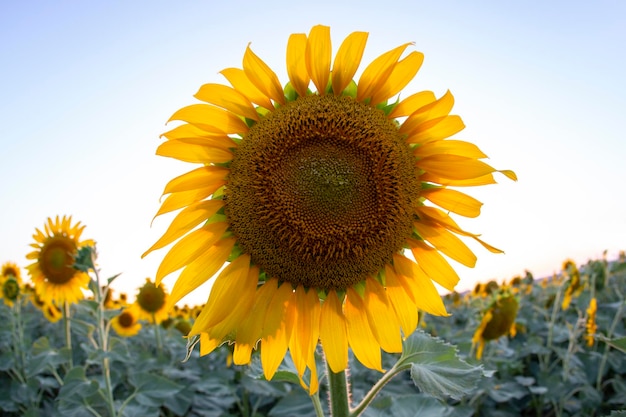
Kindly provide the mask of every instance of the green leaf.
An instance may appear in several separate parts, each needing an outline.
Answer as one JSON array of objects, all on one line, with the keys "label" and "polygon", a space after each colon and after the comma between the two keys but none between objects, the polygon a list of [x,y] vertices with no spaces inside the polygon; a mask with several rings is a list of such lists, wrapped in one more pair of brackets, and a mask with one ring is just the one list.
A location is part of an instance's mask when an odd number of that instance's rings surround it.
[{"label": "green leaf", "polygon": [[59,393],[59,400],[68,402],[69,403],[77,403],[82,404],[84,399],[97,392],[98,388],[98,382],[91,380],[87,380],[85,373],[85,368],[78,366],[73,368],[65,375],[63,387],[61,389]]},{"label": "green leaf", "polygon": [[471,393],[479,381],[484,375],[482,366],[473,366],[459,358],[456,347],[431,336],[421,331],[417,331],[404,341],[403,352],[395,368],[409,368],[412,380],[420,390],[442,400],[451,397],[458,400]]},{"label": "green leaf", "polygon": [[297,389],[290,392],[279,400],[277,404],[272,408],[268,414],[269,417],[291,417],[295,416],[302,417],[315,417],[315,410],[309,397],[302,389]]},{"label": "green leaf", "polygon": [[625,353],[626,353],[626,337],[619,337],[621,338],[610,339],[606,338],[602,338],[603,340],[604,341],[612,347],[617,349]]},{"label": "green leaf", "polygon": [[405,417],[426,416],[449,417],[469,417],[473,415],[473,409],[461,406],[452,407],[432,397],[420,394],[395,397],[385,397],[375,400],[362,416],[367,417]]},{"label": "green leaf", "polygon": [[129,382],[136,388],[138,392],[146,396],[163,400],[168,396],[175,395],[184,388],[182,386],[158,375],[146,372],[140,372],[142,373],[130,374],[129,377]]}]

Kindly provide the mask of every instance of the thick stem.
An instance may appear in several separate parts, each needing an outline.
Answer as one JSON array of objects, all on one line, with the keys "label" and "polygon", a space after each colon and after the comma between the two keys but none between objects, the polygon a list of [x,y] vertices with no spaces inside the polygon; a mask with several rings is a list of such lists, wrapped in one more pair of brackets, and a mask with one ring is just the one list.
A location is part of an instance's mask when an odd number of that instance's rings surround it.
[{"label": "thick stem", "polygon": [[63,319],[64,325],[66,346],[69,350],[69,368],[72,369],[73,367],[73,357],[71,337],[71,323],[69,318],[70,316],[70,306],[68,302],[64,300],[63,311]]},{"label": "thick stem", "polygon": [[345,370],[338,373],[333,373],[328,364],[326,365],[329,384],[330,409],[332,417],[349,417],[350,415],[348,385]]}]

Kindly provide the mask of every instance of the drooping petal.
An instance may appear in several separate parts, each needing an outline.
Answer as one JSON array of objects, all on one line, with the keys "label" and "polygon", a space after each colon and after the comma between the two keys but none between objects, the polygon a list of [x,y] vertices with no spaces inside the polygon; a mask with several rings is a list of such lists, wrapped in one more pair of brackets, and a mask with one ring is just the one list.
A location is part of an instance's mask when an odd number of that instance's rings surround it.
[{"label": "drooping petal", "polygon": [[258,114],[249,99],[237,90],[226,85],[214,83],[210,83],[202,85],[199,90],[194,96],[197,99],[225,109],[237,115],[245,117],[256,121],[260,120]]},{"label": "drooping petal", "polygon": [[242,134],[248,131],[248,127],[245,122],[234,114],[221,108],[215,106],[204,104],[194,104],[182,108],[174,113],[168,121],[177,120],[186,122],[198,128],[210,133],[225,134]]},{"label": "drooping petal", "polygon": [[180,212],[174,219],[163,236],[142,255],[142,258],[152,251],[163,247],[171,243],[191,230],[203,221],[206,220],[224,206],[224,201],[216,199],[198,202],[189,206]]},{"label": "drooping petal", "polygon": [[[277,298],[283,298],[285,307],[284,315],[280,322],[280,326],[273,334],[269,334],[262,339],[261,346],[261,358],[265,379],[271,380],[286,354],[291,338],[295,320],[297,315],[295,303],[295,294],[291,289],[289,284],[282,284],[272,301],[273,305],[277,305]],[[268,327],[267,322],[272,317],[266,317],[266,328]],[[281,288],[285,288],[287,290],[280,291]]]},{"label": "drooping petal", "polygon": [[244,72],[250,81],[254,84],[256,88],[269,98],[280,104],[285,104],[284,92],[277,76],[269,66],[255,54],[252,51],[248,45],[244,54],[243,63],[243,68]]},{"label": "drooping petal", "polygon": [[289,349],[297,371],[300,376],[304,374],[309,356],[316,348],[319,336],[319,328],[321,308],[319,299],[315,290],[311,288],[307,291],[301,285],[296,288],[295,295],[295,300],[297,313],[291,340],[289,344]]},{"label": "drooping petal", "polygon": [[227,68],[220,72],[230,83],[234,88],[248,98],[252,102],[266,109],[273,109],[274,107],[270,99],[260,90],[255,86],[242,69],[234,68]]},{"label": "drooping petal", "polygon": [[344,314],[346,318],[347,332],[349,345],[352,349],[354,354],[359,361],[368,368],[377,370],[383,373],[381,358],[381,352],[380,347],[370,327],[362,297],[350,286],[347,290],[346,299],[344,305]]},{"label": "drooping petal", "polygon": [[432,244],[436,249],[449,257],[466,266],[470,267],[474,267],[477,259],[473,252],[455,235],[446,228],[441,226],[424,224],[426,223],[419,221],[414,223],[415,228],[420,237]]},{"label": "drooping petal", "polygon": [[383,54],[372,61],[364,70],[359,80],[357,90],[357,101],[363,101],[372,97],[381,87],[390,75],[403,52],[411,43],[406,43]]},{"label": "drooping petal", "polygon": [[320,327],[320,338],[328,364],[332,371],[336,373],[345,370],[348,360],[348,342],[345,318],[342,311],[342,303],[334,290],[329,292],[321,308]]},{"label": "drooping petal", "polygon": [[406,239],[419,267],[433,280],[450,291],[452,291],[460,279],[456,272],[437,250],[423,242],[411,239]]},{"label": "drooping petal", "polygon": [[372,96],[371,103],[379,103],[383,102],[399,93],[415,76],[422,64],[424,57],[423,53],[413,51],[406,57],[398,62],[394,67],[390,75],[380,87]]},{"label": "drooping petal", "polygon": [[352,80],[360,64],[366,44],[368,36],[368,32],[353,32],[344,40],[336,54],[332,71],[332,87],[335,95],[340,95]]},{"label": "drooping petal", "polygon": [[479,216],[482,203],[474,198],[467,195],[456,190],[445,188],[429,188],[421,191],[421,195],[440,207],[463,216],[473,218]]},{"label": "drooping petal", "polygon": [[316,25],[311,30],[308,37],[306,46],[305,59],[307,71],[316,87],[319,95],[324,95],[330,76],[330,70],[332,51],[330,32],[330,28],[322,25]]},{"label": "drooping petal", "polygon": [[455,179],[443,178],[432,173],[426,172],[421,175],[420,178],[422,181],[427,182],[439,184],[444,186],[465,187],[469,187],[480,186],[484,185],[495,184],[496,182],[492,174],[489,174],[469,179],[465,179],[461,180]]},{"label": "drooping petal", "polygon": [[418,320],[418,310],[414,302],[407,291],[402,285],[391,265],[385,265],[385,286],[389,300],[395,311],[405,338],[412,334],[417,326]]},{"label": "drooping petal", "polygon": [[169,251],[165,256],[158,268],[156,275],[156,281],[159,282],[164,277],[190,263],[200,256],[206,249],[211,246],[219,240],[229,226],[227,222],[215,222],[217,223],[207,224],[201,228],[190,233],[177,242]]},{"label": "drooping petal", "polygon": [[441,316],[447,316],[448,314],[444,305],[441,297],[432,281],[419,266],[409,259],[401,255],[393,255],[394,264],[393,265],[397,278],[400,283],[407,291],[418,308],[430,314]]},{"label": "drooping petal", "polygon": [[372,278],[367,278],[365,282],[365,289],[364,304],[370,327],[380,346],[385,351],[391,353],[397,353],[402,352],[402,345],[401,336],[399,330],[400,326],[393,308],[390,304],[384,288],[379,282]]},{"label": "drooping petal", "polygon": [[172,306],[185,296],[190,293],[211,278],[226,262],[235,244],[235,238],[224,238],[219,240],[212,246],[207,249],[192,262],[187,265],[183,270],[176,281],[169,297],[168,301]]},{"label": "drooping petal", "polygon": [[305,34],[292,34],[289,38],[287,46],[286,60],[287,62],[287,70],[288,76],[292,85],[300,97],[306,96],[310,79],[306,64],[305,54],[307,42],[307,38]]},{"label": "drooping petal", "polygon": [[209,164],[212,163],[224,163],[232,160],[233,156],[232,151],[219,147],[213,146],[205,140],[196,140],[190,139],[178,139],[165,141],[157,148],[156,155],[174,158],[185,162]]},{"label": "drooping petal", "polygon": [[234,314],[241,296],[249,291],[249,287],[251,284],[255,290],[257,282],[248,275],[250,267],[250,256],[247,254],[243,254],[230,263],[217,277],[212,287],[208,300],[199,316],[196,319],[189,335],[197,334],[201,331],[206,331],[210,329],[226,319],[230,315]]},{"label": "drooping petal", "polygon": [[170,194],[165,200],[155,215],[155,219],[159,215],[173,211],[197,202],[203,200],[207,197],[215,192],[215,188],[209,187],[207,188],[203,188],[180,192]]}]

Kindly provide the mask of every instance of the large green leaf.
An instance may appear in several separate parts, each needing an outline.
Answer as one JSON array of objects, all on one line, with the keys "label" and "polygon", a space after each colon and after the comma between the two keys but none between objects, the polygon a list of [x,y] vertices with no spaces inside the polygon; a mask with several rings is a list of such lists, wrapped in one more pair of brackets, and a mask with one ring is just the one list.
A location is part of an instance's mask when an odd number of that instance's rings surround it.
[{"label": "large green leaf", "polygon": [[449,397],[460,399],[464,396],[470,394],[484,374],[482,366],[470,365],[459,357],[456,347],[431,336],[421,331],[417,331],[405,340],[402,354],[396,366],[398,368],[410,368],[411,379],[421,391],[443,400]]}]

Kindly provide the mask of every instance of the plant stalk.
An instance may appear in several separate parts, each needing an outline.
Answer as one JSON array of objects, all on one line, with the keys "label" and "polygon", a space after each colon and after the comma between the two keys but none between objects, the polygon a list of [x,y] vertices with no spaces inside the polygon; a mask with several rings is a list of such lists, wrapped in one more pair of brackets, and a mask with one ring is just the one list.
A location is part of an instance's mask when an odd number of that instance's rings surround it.
[{"label": "plant stalk", "polygon": [[326,366],[329,385],[329,394],[331,417],[350,417],[349,396],[347,379],[345,370],[334,374],[327,362]]},{"label": "plant stalk", "polygon": [[64,325],[66,346],[69,350],[69,368],[72,369],[73,367],[73,357],[71,336],[71,332],[70,311],[70,304],[66,301],[64,301],[63,308],[63,319]]}]

